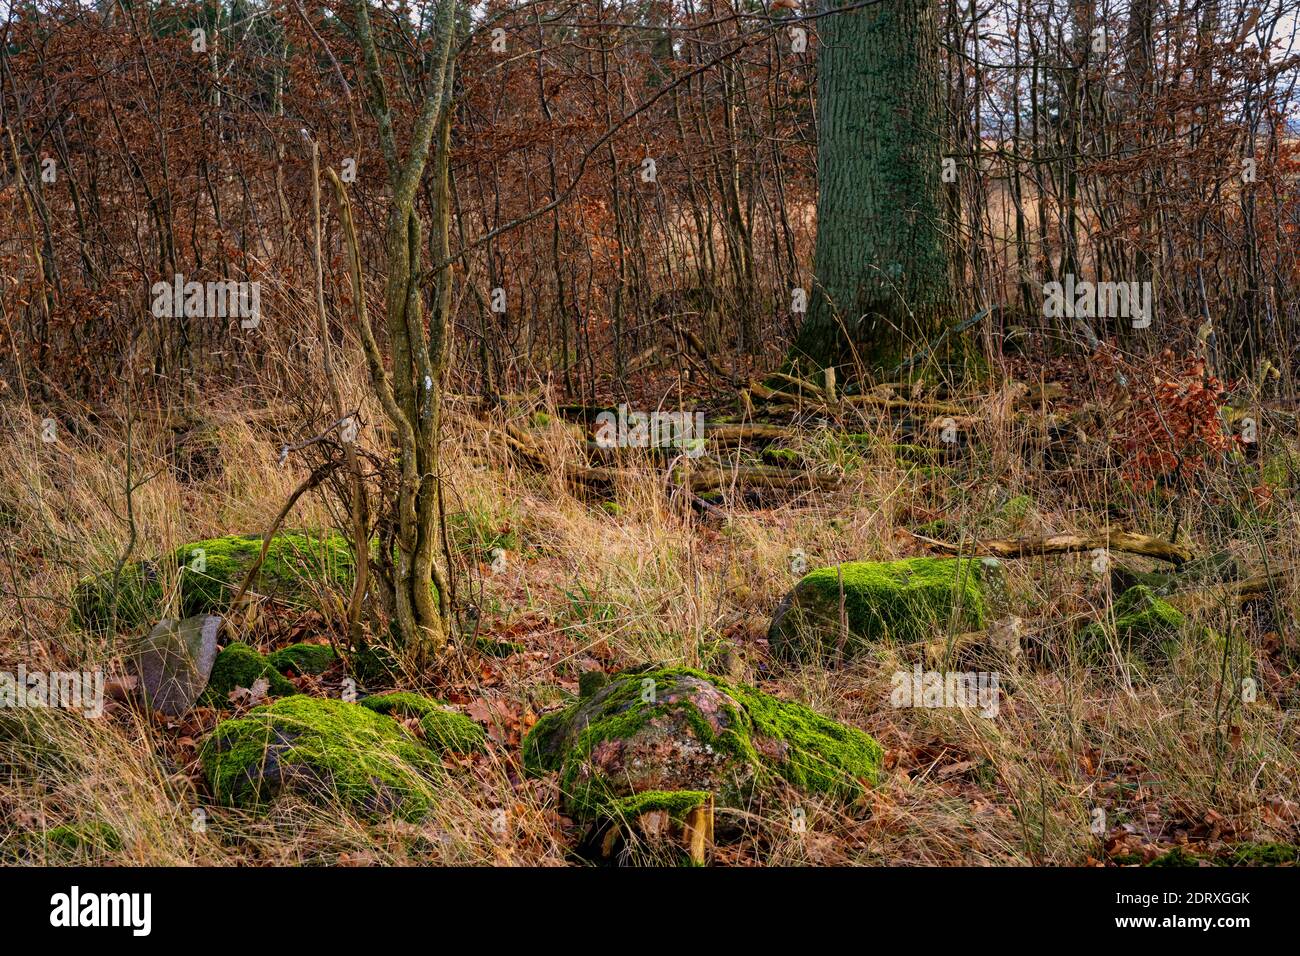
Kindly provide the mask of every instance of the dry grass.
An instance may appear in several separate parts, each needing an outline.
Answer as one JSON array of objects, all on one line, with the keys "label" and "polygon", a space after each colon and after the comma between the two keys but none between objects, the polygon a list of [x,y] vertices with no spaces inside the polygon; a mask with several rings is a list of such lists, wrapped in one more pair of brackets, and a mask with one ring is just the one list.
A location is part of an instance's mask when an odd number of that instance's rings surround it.
[{"label": "dry grass", "polygon": [[[115,702],[99,720],[55,711],[0,713],[0,858],[133,864],[339,863],[548,865],[563,863],[578,834],[558,813],[553,782],[521,780],[517,739],[540,713],[576,689],[577,673],[594,665],[610,670],[649,659],[743,672],[748,679],[870,732],[886,747],[888,773],[865,802],[845,809],[793,792],[770,794],[761,806],[719,814],[730,836],[718,849],[718,862],[740,864],[1075,864],[1187,842],[1207,850],[1241,839],[1296,840],[1299,761],[1294,720],[1294,587],[1279,595],[1264,626],[1233,607],[1206,612],[1204,622],[1247,648],[1261,676],[1258,702],[1245,705],[1214,641],[1189,637],[1174,662],[1142,668],[1118,655],[1084,659],[1071,638],[1083,622],[1106,615],[1110,594],[1090,555],[1011,561],[998,615],[1022,620],[1023,655],[989,651],[978,667],[999,672],[1004,693],[996,720],[970,710],[891,708],[890,675],[911,668],[906,648],[887,646],[845,668],[781,668],[768,657],[764,634],[773,608],[797,578],[790,555],[802,550],[810,565],[916,553],[896,530],[944,517],[946,537],[1086,531],[1105,526],[1107,506],[1124,509],[1128,526],[1167,533],[1168,503],[1125,489],[1105,471],[1063,481],[1042,463],[1040,440],[992,401],[959,471],[928,475],[883,452],[849,448],[828,433],[811,433],[795,448],[817,468],[840,470],[847,480],[840,491],[746,504],[736,495],[721,503],[722,515],[699,516],[646,466],[617,495],[617,515],[569,494],[560,475],[527,474],[505,460],[487,428],[471,426],[468,408],[447,437],[448,501],[458,546],[460,600],[478,607],[480,636],[521,642],[528,650],[507,659],[466,657],[440,675],[438,692],[488,723],[494,742],[490,755],[449,765],[431,816],[419,825],[366,822],[325,801],[284,800],[263,816],[212,807],[195,763],[195,746],[216,719],[211,711],[169,723]],[[181,433],[160,413],[136,409],[131,428],[131,473],[143,479],[126,514],[126,412],[39,441],[41,414],[13,404],[3,410],[9,454],[0,457],[0,594],[0,665],[123,672],[123,642],[89,640],[69,623],[66,599],[79,578],[119,561],[135,526],[134,558],[151,556],[202,536],[263,529],[303,473],[297,463],[276,464],[283,435],[230,396],[213,396]],[[1252,568],[1297,566],[1297,513],[1285,497],[1274,500],[1269,514],[1234,531],[1226,516],[1246,510],[1248,482],[1228,467],[1207,477],[1187,528],[1198,552],[1229,547]],[[59,824],[93,820],[111,824],[124,845],[74,854],[29,838]],[[177,474],[178,434],[216,449],[220,467],[193,482]],[[304,498],[290,522],[298,527],[337,524],[335,504],[320,495]],[[557,419],[533,431],[560,457],[575,457],[578,436]],[[493,574],[488,549],[505,545],[507,567]],[[1089,831],[1098,807],[1106,813],[1105,841]]]}]

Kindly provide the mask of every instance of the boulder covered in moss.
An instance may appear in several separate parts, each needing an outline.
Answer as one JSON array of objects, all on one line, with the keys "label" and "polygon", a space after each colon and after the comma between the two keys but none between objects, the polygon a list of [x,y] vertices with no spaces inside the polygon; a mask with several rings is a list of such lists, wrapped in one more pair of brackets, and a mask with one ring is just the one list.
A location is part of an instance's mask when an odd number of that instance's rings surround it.
[{"label": "boulder covered in moss", "polygon": [[996,572],[981,560],[919,557],[886,562],[855,562],[817,569],[805,575],[780,604],[769,629],[769,644],[780,657],[797,660],[830,660],[842,649],[844,659],[851,659],[879,642],[915,643],[931,639],[937,634],[978,630],[985,626],[986,608],[985,579]]},{"label": "boulder covered in moss", "polygon": [[296,643],[272,652],[267,658],[268,663],[283,675],[291,671],[300,675],[319,675],[326,672],[339,658],[331,646],[307,643]]},{"label": "boulder covered in moss", "polygon": [[803,789],[845,799],[855,798],[879,778],[882,750],[869,735],[817,714],[801,704],[782,701],[746,685],[729,682],[699,671],[680,667],[644,667],[622,672],[570,707],[543,716],[524,740],[524,766],[529,773],[557,772],[567,813],[586,820],[627,812],[630,798],[650,792],[710,792],[720,806],[745,807],[765,783],[780,779]]},{"label": "boulder covered in moss", "polygon": [[1185,622],[1185,616],[1144,584],[1128,588],[1113,604],[1114,626],[1112,631],[1109,621],[1089,624],[1080,633],[1080,640],[1085,649],[1094,651],[1105,647],[1112,632],[1123,651],[1135,653],[1140,657],[1169,656],[1176,650],[1179,636]]},{"label": "boulder covered in moss", "polygon": [[296,695],[252,710],[242,717],[221,722],[201,747],[200,762],[214,797],[223,804],[246,808],[261,807],[285,790],[323,803],[336,801],[370,817],[395,815],[405,820],[417,820],[431,807],[443,771],[437,756],[394,720],[371,709],[338,700]]},{"label": "boulder covered in moss", "polygon": [[[179,588],[180,617],[223,613],[239,589],[247,571],[260,554],[263,540],[259,535],[232,535],[189,543],[158,559],[127,564],[115,578],[111,571],[82,581],[75,589],[72,602],[74,622],[84,629],[104,632],[115,626],[119,630],[131,630],[162,617],[164,596],[175,583]],[[347,539],[334,533],[283,532],[272,537],[267,556],[251,589],[257,593],[292,603],[309,603],[321,589],[345,589],[351,582],[355,565]]]},{"label": "boulder covered in moss", "polygon": [[415,693],[398,691],[367,697],[360,701],[360,705],[381,714],[418,719],[427,745],[437,751],[466,754],[486,751],[486,734],[482,727],[470,718],[451,709],[449,705]]},{"label": "boulder covered in moss", "polygon": [[206,706],[222,707],[230,705],[230,693],[238,688],[251,689],[257,680],[264,679],[268,682],[267,696],[278,697],[298,694],[297,688],[277,670],[272,665],[269,660],[249,645],[235,642],[228,645],[218,654],[212,667],[207,687],[199,701]]}]

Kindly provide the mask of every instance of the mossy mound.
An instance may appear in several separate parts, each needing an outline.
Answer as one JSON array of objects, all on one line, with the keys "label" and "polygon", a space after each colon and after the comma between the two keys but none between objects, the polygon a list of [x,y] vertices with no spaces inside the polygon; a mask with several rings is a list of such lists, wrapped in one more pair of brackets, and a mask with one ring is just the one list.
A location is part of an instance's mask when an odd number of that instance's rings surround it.
[{"label": "mossy mound", "polygon": [[778,467],[793,468],[800,468],[805,467],[805,459],[797,450],[785,447],[773,446],[768,446],[761,451],[761,459],[764,463]]},{"label": "mossy mound", "polygon": [[285,647],[267,656],[268,663],[282,674],[291,670],[300,675],[318,675],[329,669],[338,659],[332,647],[326,645],[303,643],[297,643]]},{"label": "mossy mound", "polygon": [[418,694],[407,692],[391,692],[385,694],[370,696],[360,701],[360,705],[379,713],[394,716],[418,718],[424,735],[426,744],[439,752],[474,753],[486,751],[486,733],[480,725],[464,715],[447,709],[448,705]]},{"label": "mossy mound", "polygon": [[713,793],[720,806],[744,807],[763,784],[777,777],[803,789],[843,799],[854,799],[878,779],[882,751],[866,733],[830,720],[797,703],[781,701],[755,689],[690,669],[645,667],[622,672],[569,708],[542,716],[523,742],[524,766],[530,774],[557,771],[566,810],[575,817],[588,820],[629,810],[626,800],[639,794],[688,791]]},{"label": "mossy mound", "polygon": [[774,652],[783,657],[804,660],[827,659],[834,655],[841,641],[841,583],[847,631],[842,652],[849,659],[882,640],[910,643],[926,640],[952,629],[959,632],[982,629],[985,622],[985,592],[982,581],[991,571],[983,562],[967,559],[921,557],[888,562],[857,562],[817,569],[806,575],[782,601],[769,629],[769,641]]},{"label": "mossy mound", "polygon": [[120,851],[123,847],[123,842],[119,833],[113,826],[102,821],[90,821],[85,823],[62,824],[54,827],[45,832],[43,838],[47,846],[73,853],[82,852],[101,854]]},{"label": "mossy mound", "polygon": [[[133,629],[162,616],[165,585],[179,579],[179,618],[225,611],[261,550],[263,538],[257,535],[229,536],[192,542],[157,560],[131,563],[123,568],[114,587],[113,573],[107,572],[82,581],[75,589],[72,602],[74,623],[86,630],[107,631],[115,620],[118,630]],[[309,601],[321,587],[343,588],[352,580],[355,565],[347,539],[334,533],[286,532],[275,535],[253,587],[257,592],[291,602]]]},{"label": "mossy mound", "polygon": [[312,799],[335,799],[371,817],[394,815],[406,820],[416,820],[428,810],[435,796],[434,785],[442,771],[438,758],[395,721],[368,708],[336,700],[297,695],[251,710],[246,716],[221,722],[201,748],[200,761],[214,797],[225,805],[248,808],[259,807],[287,790]]},{"label": "mossy mound", "polygon": [[214,661],[207,688],[198,702],[205,706],[223,707],[230,705],[229,694],[237,688],[250,689],[259,678],[265,678],[268,682],[267,695],[274,697],[282,697],[299,693],[297,688],[276,669],[269,660],[252,647],[239,643],[232,643],[223,649]]},{"label": "mossy mound", "polygon": [[[1179,633],[1185,622],[1184,615],[1145,585],[1137,585],[1125,591],[1114,603],[1114,633],[1122,648],[1143,657],[1160,656],[1170,657],[1176,649]],[[1080,640],[1085,649],[1094,650],[1105,646],[1109,630],[1108,623],[1094,622],[1080,631]]]}]

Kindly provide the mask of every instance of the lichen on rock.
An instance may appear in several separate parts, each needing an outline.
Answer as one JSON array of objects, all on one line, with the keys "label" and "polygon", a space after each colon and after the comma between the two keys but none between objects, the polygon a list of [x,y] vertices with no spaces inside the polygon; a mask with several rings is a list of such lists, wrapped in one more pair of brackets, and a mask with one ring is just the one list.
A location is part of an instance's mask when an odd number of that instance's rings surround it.
[{"label": "lichen on rock", "polygon": [[627,811],[626,799],[642,793],[691,791],[713,793],[719,806],[746,807],[758,789],[778,778],[803,789],[849,800],[859,795],[878,778],[882,753],[875,741],[862,731],[837,723],[797,703],[782,701],[753,688],[683,667],[645,667],[622,672],[592,694],[564,710],[544,715],[524,740],[524,765],[529,774],[557,771],[566,811],[585,820]]},{"label": "lichen on rock", "polygon": [[831,660],[841,649],[845,658],[850,659],[886,639],[901,643],[921,642],[952,628],[959,632],[982,629],[986,615],[985,580],[991,569],[982,562],[970,559],[920,557],[886,562],[854,562],[817,569],[806,574],[780,604],[769,630],[769,641],[775,653],[790,660]]},{"label": "lichen on rock", "polygon": [[406,820],[417,820],[428,810],[436,796],[436,784],[443,771],[437,756],[395,721],[366,707],[337,700],[297,695],[254,709],[241,717],[221,722],[201,748],[200,761],[213,795],[223,804],[247,808],[261,807],[286,789],[310,799],[334,799],[371,817],[394,815]]}]

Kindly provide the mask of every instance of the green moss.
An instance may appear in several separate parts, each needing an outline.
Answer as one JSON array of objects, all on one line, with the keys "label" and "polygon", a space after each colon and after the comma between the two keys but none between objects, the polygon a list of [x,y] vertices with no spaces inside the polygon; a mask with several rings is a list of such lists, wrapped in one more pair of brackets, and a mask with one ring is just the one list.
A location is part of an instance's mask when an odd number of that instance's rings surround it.
[{"label": "green moss", "polygon": [[[1114,603],[1114,632],[1124,649],[1146,654],[1156,648],[1167,657],[1176,647],[1174,641],[1185,622],[1183,614],[1171,605],[1161,599],[1146,585],[1138,585],[1128,589]],[[1095,648],[1105,643],[1107,631],[1102,622],[1094,622],[1083,629],[1079,637],[1086,648]]]},{"label": "green moss", "polygon": [[253,648],[242,643],[232,643],[223,649],[215,659],[206,689],[198,702],[206,706],[224,707],[230,704],[229,693],[239,687],[251,689],[256,679],[265,678],[268,682],[268,696],[281,697],[298,693],[297,688],[274,668],[269,660]]},{"label": "green moss", "polygon": [[331,646],[306,643],[295,643],[272,653],[266,659],[280,673],[286,673],[291,669],[299,675],[318,675],[329,669],[338,658]]},{"label": "green moss", "polygon": [[553,420],[551,415],[543,411],[537,411],[532,414],[531,420],[534,427],[543,428],[547,427]]},{"label": "green moss", "polygon": [[602,671],[596,670],[583,671],[579,676],[579,695],[583,698],[589,697],[609,682],[609,676]]},{"label": "green moss", "polygon": [[542,716],[523,743],[524,769],[533,774],[558,770],[567,809],[578,818],[605,814],[612,801],[630,798],[638,792],[709,789],[723,806],[745,807],[758,787],[779,776],[797,787],[843,799],[855,798],[878,779],[882,752],[876,742],[863,732],[828,719],[797,703],[781,701],[760,691],[687,668],[642,668],[618,674],[604,687],[565,710]]},{"label": "green moss", "polygon": [[57,825],[44,833],[44,840],[47,845],[71,852],[85,851],[95,853],[117,852],[123,848],[123,842],[117,830],[109,824],[102,821],[88,821],[90,822]]},{"label": "green moss", "polygon": [[766,758],[784,779],[802,789],[821,793],[847,800],[855,798],[865,792],[864,782],[876,783],[883,753],[878,744],[863,732],[825,717],[796,702],[783,701],[742,684],[728,683],[724,689],[741,703],[752,722],[754,734],[762,738],[779,741],[787,746],[783,756]]},{"label": "green moss", "polygon": [[1219,859],[1230,866],[1275,866],[1300,864],[1300,846],[1277,842],[1242,843],[1231,847],[1220,855]]},{"label": "green moss", "polygon": [[621,517],[625,512],[623,506],[616,502],[612,501],[606,501],[601,503],[601,509],[607,514],[612,517]]},{"label": "green moss", "polygon": [[[123,568],[115,588],[111,571],[82,581],[73,594],[73,620],[86,630],[108,630],[115,616],[118,629],[133,629],[162,616],[165,585],[179,579],[179,618],[225,611],[240,586],[247,571],[261,552],[262,538],[256,535],[229,536],[193,542],[158,560],[131,563]],[[313,597],[318,587],[343,587],[351,580],[355,568],[348,540],[334,533],[282,532],[273,538],[253,589],[294,603]]]},{"label": "green moss", "polygon": [[985,595],[980,581],[987,571],[980,562],[967,559],[914,558],[890,562],[856,562],[814,570],[801,580],[774,619],[768,637],[775,652],[802,659],[830,656],[840,643],[840,609],[841,581],[847,630],[844,652],[850,658],[879,641],[892,640],[903,643],[923,641],[952,627],[959,631],[979,630],[985,623]]},{"label": "green moss", "polygon": [[[1300,865],[1300,846],[1277,842],[1247,843],[1231,845],[1212,856],[1199,856],[1182,847],[1176,847],[1158,856],[1145,865],[1152,867],[1197,867],[1203,861],[1218,866],[1238,867]],[[1141,863],[1141,858],[1134,853],[1110,858],[1119,865]]]},{"label": "green moss", "polygon": [[534,776],[559,769],[563,759],[561,742],[570,725],[570,711],[555,711],[541,716],[526,736],[522,744],[522,760],[525,771]]},{"label": "green moss", "polygon": [[612,800],[607,810],[611,817],[621,820],[634,820],[643,814],[659,811],[667,812],[671,819],[679,823],[683,822],[691,811],[706,803],[710,796],[709,792],[688,790],[670,791],[653,790],[640,792],[628,797]]},{"label": "green moss", "polygon": [[1029,495],[1021,494],[1008,499],[1002,506],[1000,510],[1003,517],[1014,522],[1021,521],[1027,516],[1033,505],[1033,500]]},{"label": "green moss", "polygon": [[220,723],[200,750],[200,761],[214,797],[226,805],[249,808],[261,807],[285,787],[305,796],[335,798],[354,809],[375,817],[393,813],[407,820],[416,820],[428,810],[435,796],[432,785],[441,777],[441,767],[433,751],[419,743],[399,723],[366,707],[335,700],[296,695],[253,710],[245,716]]},{"label": "green moss", "polygon": [[375,644],[370,644],[360,651],[350,656],[350,665],[358,679],[367,684],[391,682],[401,669],[397,658],[389,648]]},{"label": "green moss", "polygon": [[1293,486],[1295,474],[1300,473],[1300,456],[1289,446],[1284,446],[1281,450],[1263,458],[1259,466],[1260,482],[1282,490],[1289,489]]},{"label": "green moss", "polygon": [[762,450],[761,457],[765,463],[779,467],[792,468],[802,468],[804,464],[803,456],[793,449],[769,446]]},{"label": "green moss", "polygon": [[386,715],[418,718],[427,744],[438,752],[473,753],[486,751],[486,734],[480,725],[462,714],[444,709],[449,705],[411,692],[391,692],[386,694],[370,696],[360,701],[361,706]]},{"label": "green moss", "polygon": [[1176,847],[1154,859],[1146,865],[1150,867],[1198,867],[1200,861],[1198,857],[1189,853],[1181,847]]}]

